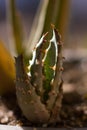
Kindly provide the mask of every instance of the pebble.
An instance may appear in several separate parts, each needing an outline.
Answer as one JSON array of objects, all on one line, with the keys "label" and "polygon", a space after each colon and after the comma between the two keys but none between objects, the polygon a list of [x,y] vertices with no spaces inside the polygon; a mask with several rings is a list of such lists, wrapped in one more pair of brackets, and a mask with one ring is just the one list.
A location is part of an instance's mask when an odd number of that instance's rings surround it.
[{"label": "pebble", "polygon": [[1,123],[4,124],[8,122],[9,120],[7,116],[5,116],[1,119]]}]

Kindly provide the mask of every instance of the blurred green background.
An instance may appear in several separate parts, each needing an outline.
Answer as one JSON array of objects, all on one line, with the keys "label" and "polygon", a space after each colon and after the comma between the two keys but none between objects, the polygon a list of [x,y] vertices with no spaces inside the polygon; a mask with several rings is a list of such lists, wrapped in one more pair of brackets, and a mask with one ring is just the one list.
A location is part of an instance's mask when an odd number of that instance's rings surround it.
[{"label": "blurred green background", "polygon": [[[87,0],[70,0],[70,16],[68,30],[69,31],[68,36],[68,40],[65,46],[67,46],[67,45],[72,48],[73,47],[82,47],[87,46],[86,44],[87,38]],[[40,1],[41,0],[16,0],[16,6],[18,10],[18,14],[19,13],[22,20],[21,19],[24,29],[26,35],[24,36],[28,37],[31,27],[33,21],[38,5]],[[6,0],[0,0],[0,39],[1,39],[6,42],[3,43],[7,44],[8,42],[8,34],[6,20]]]}]

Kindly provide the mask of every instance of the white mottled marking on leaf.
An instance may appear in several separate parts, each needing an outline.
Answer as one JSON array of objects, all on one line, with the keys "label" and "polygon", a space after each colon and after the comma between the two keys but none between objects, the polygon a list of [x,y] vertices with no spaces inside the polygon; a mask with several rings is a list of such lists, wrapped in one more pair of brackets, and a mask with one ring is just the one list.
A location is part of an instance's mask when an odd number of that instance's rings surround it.
[{"label": "white mottled marking on leaf", "polygon": [[56,62],[57,62],[58,50],[58,48],[57,43],[58,45],[56,38],[54,28],[53,31],[53,35],[50,41],[51,42],[53,42],[55,46],[56,52]]},{"label": "white mottled marking on leaf", "polygon": [[45,35],[43,35],[39,41],[36,46],[36,48],[40,46],[43,42]]},{"label": "white mottled marking on leaf", "polygon": [[[54,43],[54,45],[56,50],[55,54],[56,53],[55,61],[55,65],[53,66],[56,66],[58,54],[58,45],[56,44],[58,44],[56,39],[56,35],[54,29],[53,30],[53,35],[50,41],[50,42]],[[54,79],[54,78],[51,80],[51,85],[53,83]],[[55,70],[54,72],[54,76],[55,76]]]},{"label": "white mottled marking on leaf", "polygon": [[53,84],[54,78],[53,77],[50,83],[52,86]]},{"label": "white mottled marking on leaf", "polygon": [[[36,58],[36,50],[43,42],[45,35],[43,35],[37,44],[35,48],[32,52],[33,52],[33,55],[31,60],[29,60],[29,65],[28,67],[29,71],[31,67],[34,63]],[[27,73],[30,77],[31,76],[31,72],[30,71]]]}]

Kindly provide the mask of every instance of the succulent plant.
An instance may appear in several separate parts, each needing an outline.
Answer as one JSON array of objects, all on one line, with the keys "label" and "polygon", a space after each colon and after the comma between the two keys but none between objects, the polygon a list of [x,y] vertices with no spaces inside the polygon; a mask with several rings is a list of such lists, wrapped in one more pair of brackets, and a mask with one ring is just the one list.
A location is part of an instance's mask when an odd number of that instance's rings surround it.
[{"label": "succulent plant", "polygon": [[62,73],[63,69],[62,65],[63,63],[62,50],[62,45],[61,38],[56,28],[52,25],[53,35],[50,41],[46,41],[45,38],[47,34],[47,33],[42,36],[40,40],[36,45],[34,49],[32,54],[32,58],[29,61],[28,71],[27,72],[25,61],[23,54],[22,54],[15,58],[16,64],[16,93],[18,101],[18,103],[23,113],[28,120],[34,123],[56,123],[59,119],[59,115],[61,108],[61,104],[63,95],[62,86],[63,81],[62,80]]},{"label": "succulent plant", "polygon": [[[38,41],[43,33],[44,32],[46,32],[50,30],[50,24],[48,23],[53,23],[59,30],[62,36],[62,40],[66,33],[65,33],[67,28],[67,24],[69,20],[68,13],[71,11],[68,11],[70,8],[69,0],[55,0],[55,2],[52,0],[48,0],[40,1],[37,11],[37,12],[34,19],[31,29],[29,27],[29,34],[28,38],[24,32],[22,19],[20,19],[20,13],[21,13],[17,8],[17,4],[15,0],[7,0],[6,3],[6,14],[7,22],[8,34],[8,39],[9,43],[8,44],[4,44],[8,46],[9,47],[5,48],[3,43],[0,40],[0,50],[1,54],[0,61],[0,67],[1,67],[0,71],[1,75],[0,80],[0,95],[8,95],[11,91],[11,93],[15,93],[15,74],[16,76],[14,61],[14,56],[16,56],[23,52],[23,56],[26,63],[28,63],[28,59],[27,58],[31,53],[32,48],[35,46],[35,42]],[[47,59],[50,59],[47,57],[46,59],[44,64],[46,64],[45,69],[46,71],[47,66],[47,62],[49,62]],[[52,78],[48,76],[49,78],[47,81],[44,81],[44,84],[49,84],[48,80],[50,81],[51,79]],[[45,38],[48,39],[49,39],[51,35],[51,32],[49,32],[49,35]],[[47,98],[48,96],[45,91],[45,96],[43,97]],[[9,71],[9,66],[11,66],[12,71]],[[51,69],[47,69],[50,70],[50,75],[53,71]],[[47,91],[51,88],[46,86],[49,86],[47,85],[44,86],[47,87],[48,90]],[[33,73],[33,68],[35,67],[31,67],[32,72],[30,73]],[[47,76],[47,74],[44,70],[45,75]],[[9,50],[6,49],[8,48]],[[4,55],[4,59],[3,57]],[[6,61],[6,65],[5,63]],[[50,51],[49,52],[50,54]],[[5,81],[7,82],[4,82]]]}]

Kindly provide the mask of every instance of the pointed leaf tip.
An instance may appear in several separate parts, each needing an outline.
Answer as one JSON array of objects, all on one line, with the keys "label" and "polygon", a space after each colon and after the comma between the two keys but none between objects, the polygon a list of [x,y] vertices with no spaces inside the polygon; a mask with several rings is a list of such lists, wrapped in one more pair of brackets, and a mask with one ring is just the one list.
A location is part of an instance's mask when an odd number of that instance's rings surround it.
[{"label": "pointed leaf tip", "polygon": [[55,25],[53,24],[51,24],[51,28],[54,29],[55,27]]}]

